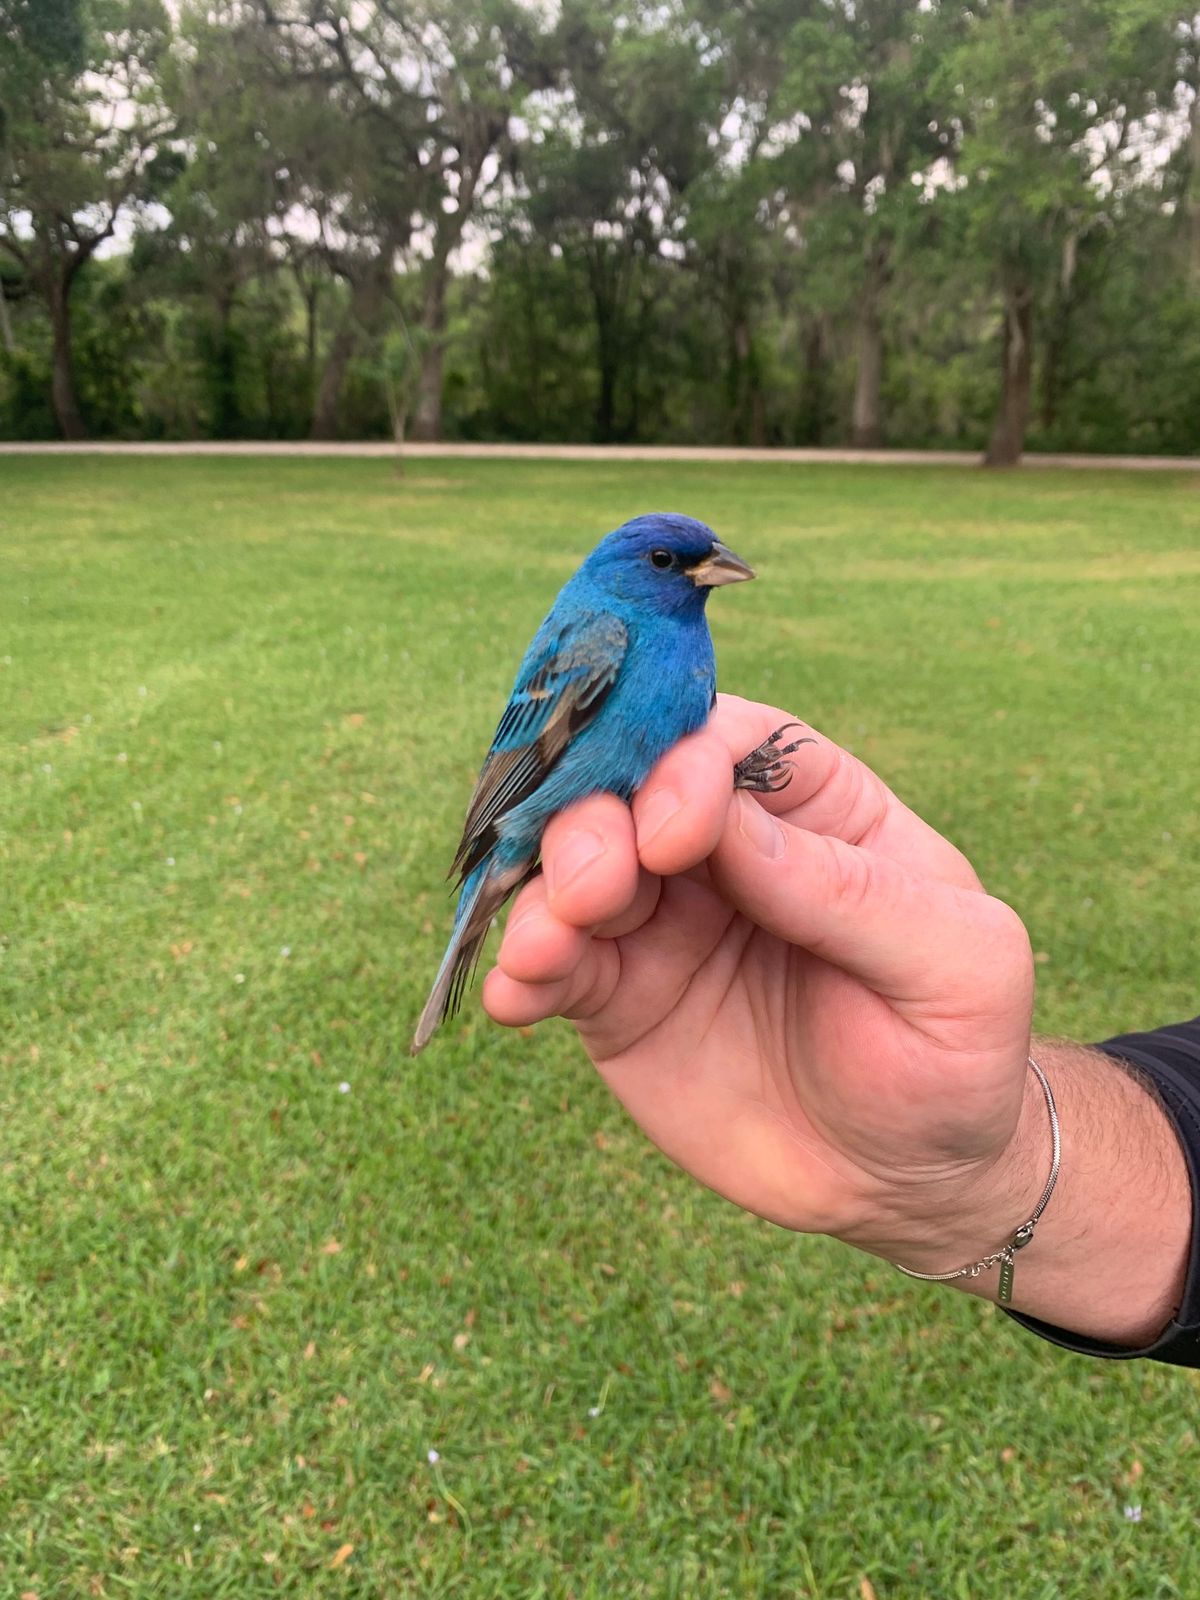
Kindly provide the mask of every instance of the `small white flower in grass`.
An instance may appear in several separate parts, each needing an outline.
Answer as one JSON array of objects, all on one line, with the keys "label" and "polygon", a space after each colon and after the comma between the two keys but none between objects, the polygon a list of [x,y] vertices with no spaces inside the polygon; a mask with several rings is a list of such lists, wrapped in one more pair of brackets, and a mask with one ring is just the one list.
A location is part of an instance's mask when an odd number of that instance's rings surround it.
[{"label": "small white flower in grass", "polygon": [[344,1095],[349,1093],[351,1089],[351,1084],[347,1081],[343,1081],[338,1084],[338,1092]]},{"label": "small white flower in grass", "polygon": [[245,981],[245,975],[242,973],[237,973],[234,977],[234,982],[237,984],[243,984]]},{"label": "small white flower in grass", "polygon": [[243,812],[243,807],[241,804],[237,804],[232,808],[235,815],[241,815]]},{"label": "small white flower in grass", "polygon": [[600,1414],[600,1406],[593,1406],[588,1408],[588,1414],[590,1418],[597,1418]]},{"label": "small white flower in grass", "polygon": [[288,945],[284,945],[280,947],[280,956],[285,959],[289,959],[291,952],[291,947]]},{"label": "small white flower in grass", "polygon": [[427,1460],[430,1465],[436,1465],[440,1460],[440,1453],[435,1449],[430,1449],[427,1453]]},{"label": "small white flower in grass", "polygon": [[51,774],[53,771],[53,767],[51,763],[42,763],[41,769],[44,774]]},{"label": "small white flower in grass", "polygon": [[213,750],[219,753],[222,749],[222,742],[219,740],[214,740],[212,744]]},{"label": "small white flower in grass", "polygon": [[1142,1520],[1142,1507],[1140,1503],[1126,1504],[1124,1510],[1124,1516],[1127,1521],[1139,1524]]},{"label": "small white flower in grass", "polygon": [[172,855],[165,858],[167,866],[174,867],[176,863],[176,860]]},{"label": "small white flower in grass", "polygon": [[193,1524],[193,1532],[198,1533],[201,1531],[201,1524],[197,1522]]},{"label": "small white flower in grass", "polygon": [[127,763],[128,759],[128,755],[127,752],[122,751],[117,754],[116,759],[117,763]]}]

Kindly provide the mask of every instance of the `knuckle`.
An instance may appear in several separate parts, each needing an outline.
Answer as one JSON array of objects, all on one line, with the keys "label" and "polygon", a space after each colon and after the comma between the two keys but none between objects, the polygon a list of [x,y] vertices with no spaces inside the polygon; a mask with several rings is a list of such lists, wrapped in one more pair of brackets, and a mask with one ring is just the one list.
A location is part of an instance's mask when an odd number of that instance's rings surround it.
[{"label": "knuckle", "polygon": [[1019,915],[1003,901],[974,891],[964,891],[971,918],[960,921],[962,935],[955,953],[958,980],[969,993],[976,1023],[987,1017],[1002,1019],[1006,1026],[1014,1012],[1025,1014],[1032,1003],[1034,984],[1034,966],[1032,949],[1027,931]]},{"label": "knuckle", "polygon": [[833,910],[841,917],[852,917],[874,898],[877,891],[879,875],[878,868],[872,857],[831,837],[824,840],[828,899]]},{"label": "knuckle", "polygon": [[587,955],[567,984],[564,998],[559,1008],[559,1014],[575,1022],[591,1020],[608,1005],[620,976],[620,956],[614,941],[594,939],[589,946]]},{"label": "knuckle", "polygon": [[1005,902],[985,894],[982,898],[984,910],[983,925],[989,945],[1011,963],[1032,966],[1032,949],[1027,929],[1018,913]]},{"label": "knuckle", "polygon": [[837,780],[839,792],[837,798],[837,826],[841,835],[855,841],[862,837],[874,816],[864,814],[864,798],[869,795],[873,799],[874,795],[868,783],[868,770],[849,752],[838,750]]}]

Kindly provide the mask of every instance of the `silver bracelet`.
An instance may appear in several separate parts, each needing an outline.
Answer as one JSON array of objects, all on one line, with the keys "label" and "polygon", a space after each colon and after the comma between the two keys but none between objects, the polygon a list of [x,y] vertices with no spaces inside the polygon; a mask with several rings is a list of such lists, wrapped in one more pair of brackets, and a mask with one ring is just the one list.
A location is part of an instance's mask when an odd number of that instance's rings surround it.
[{"label": "silver bracelet", "polygon": [[997,1251],[971,1265],[946,1273],[921,1273],[894,1263],[898,1270],[911,1278],[932,1282],[948,1282],[965,1278],[976,1279],[999,1262],[1000,1266],[998,1297],[999,1304],[1010,1304],[1012,1296],[1015,1253],[1030,1243],[1036,1226],[1054,1190],[1060,1169],[1061,1147],[1060,1125],[1055,1100],[1046,1076],[1033,1057],[1028,1056],[1028,1065],[1039,1081],[1045,1097],[1052,1138],[1052,1157],[1050,1173],[1040,1199],[1030,1218],[1017,1228],[1011,1239]]}]

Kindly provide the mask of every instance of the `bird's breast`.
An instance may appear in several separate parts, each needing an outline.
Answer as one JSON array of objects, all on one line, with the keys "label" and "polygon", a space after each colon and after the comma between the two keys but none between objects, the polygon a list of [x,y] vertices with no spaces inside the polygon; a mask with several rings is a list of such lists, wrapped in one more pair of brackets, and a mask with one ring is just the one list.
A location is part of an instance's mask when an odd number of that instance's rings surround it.
[{"label": "bird's breast", "polygon": [[617,759],[630,792],[641,783],[654,763],[678,740],[702,726],[707,719],[715,685],[715,662],[706,625],[699,627],[666,626],[634,632],[620,678],[607,705],[588,733],[594,733],[602,745],[621,744]]},{"label": "bird's breast", "polygon": [[628,798],[639,788],[658,759],[679,740],[706,723],[715,687],[715,663],[707,627],[702,622],[700,631],[668,624],[654,628],[631,627],[627,652],[614,686],[595,718],[575,736],[537,791],[507,816],[501,826],[502,850],[510,854],[535,850],[545,824],[554,814],[589,794],[604,791]]}]

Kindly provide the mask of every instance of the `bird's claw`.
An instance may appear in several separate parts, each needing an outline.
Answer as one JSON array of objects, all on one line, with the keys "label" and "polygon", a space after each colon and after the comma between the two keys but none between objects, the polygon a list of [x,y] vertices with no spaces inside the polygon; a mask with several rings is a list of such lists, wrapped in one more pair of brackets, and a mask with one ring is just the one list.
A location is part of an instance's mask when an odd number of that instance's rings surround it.
[{"label": "bird's claw", "polygon": [[792,769],[785,759],[803,744],[817,742],[811,737],[799,738],[778,749],[779,742],[789,728],[802,726],[795,722],[788,722],[777,729],[758,746],[736,763],[734,769],[734,788],[761,793],[778,792],[787,787],[792,777]]}]

